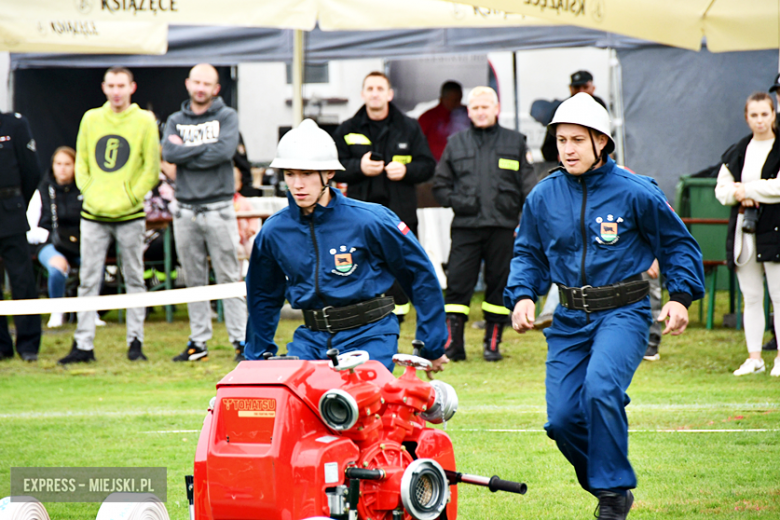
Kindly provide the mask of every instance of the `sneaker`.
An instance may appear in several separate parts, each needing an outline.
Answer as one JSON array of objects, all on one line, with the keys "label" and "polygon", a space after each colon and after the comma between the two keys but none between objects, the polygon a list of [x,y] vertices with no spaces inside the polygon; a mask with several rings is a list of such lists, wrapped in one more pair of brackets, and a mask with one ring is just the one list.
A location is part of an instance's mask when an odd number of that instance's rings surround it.
[{"label": "sneaker", "polygon": [[780,357],[777,357],[775,360],[774,366],[771,372],[770,371],[770,376],[775,377],[780,377]]},{"label": "sneaker", "polygon": [[51,313],[50,318],[47,324],[47,328],[60,328],[63,324],[63,313]]},{"label": "sneaker", "polygon": [[106,322],[104,321],[99,317],[99,316],[95,318],[95,326],[98,327],[102,327],[106,326]]},{"label": "sneaker", "polygon": [[146,361],[147,357],[143,354],[142,349],[142,343],[135,337],[129,346],[127,356],[130,361],[134,361],[139,360]]},{"label": "sneaker", "polygon": [[534,323],[533,328],[537,330],[541,330],[551,326],[553,319],[553,313],[543,313],[538,316]]},{"label": "sneaker", "polygon": [[36,353],[25,352],[20,354],[20,356],[23,361],[30,362],[34,362],[38,361],[38,354]]},{"label": "sneaker", "polygon": [[598,494],[599,503],[593,515],[600,520],[625,520],[633,504],[634,498],[631,491],[627,490],[625,495],[618,493],[604,491]]},{"label": "sneaker", "polygon": [[742,376],[752,374],[760,373],[765,371],[765,364],[762,359],[758,359],[748,358],[738,369],[733,372],[733,375],[738,376]]},{"label": "sneaker", "polygon": [[81,350],[77,348],[76,342],[74,339],[70,353],[62,359],[58,360],[58,364],[65,365],[73,363],[84,363],[96,361],[93,350]]},{"label": "sneaker", "polygon": [[778,338],[774,337],[773,338],[763,345],[762,348],[763,351],[774,351],[778,350],[777,339]]},{"label": "sneaker", "polygon": [[660,355],[658,351],[658,345],[648,345],[647,349],[644,355],[644,360],[651,361],[656,361],[660,359]]},{"label": "sneaker", "polygon": [[240,362],[246,360],[244,355],[245,341],[234,341],[233,345],[235,349],[236,356],[235,354],[234,362]]},{"label": "sneaker", "polygon": [[193,361],[208,361],[208,353],[206,343],[201,343],[199,344],[190,340],[187,345],[184,351],[173,359],[174,362]]}]

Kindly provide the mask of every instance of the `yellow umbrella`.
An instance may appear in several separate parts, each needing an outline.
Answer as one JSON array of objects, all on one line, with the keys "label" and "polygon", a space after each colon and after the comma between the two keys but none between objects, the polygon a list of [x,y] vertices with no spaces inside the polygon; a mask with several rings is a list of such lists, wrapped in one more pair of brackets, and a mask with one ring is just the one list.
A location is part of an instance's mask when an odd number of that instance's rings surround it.
[{"label": "yellow umbrella", "polygon": [[163,22],[135,22],[131,23],[111,21],[60,21],[48,19],[44,20],[16,20],[2,19],[0,23],[0,50],[14,52],[58,52],[111,54],[115,53],[154,54],[165,54],[167,50],[167,36],[168,24]]},{"label": "yellow umbrella", "polygon": [[390,2],[386,0],[222,0],[218,3],[208,0],[22,0],[3,7],[4,15],[9,17],[33,19],[42,17],[65,20],[97,20],[119,22],[151,21],[193,25],[224,25],[270,27],[312,30],[318,21],[323,30],[399,29],[451,27],[480,27],[555,24],[555,21],[541,20],[521,14],[508,14],[490,9],[473,7],[466,2],[458,3],[435,0],[397,0]]},{"label": "yellow umbrella", "polygon": [[678,47],[700,50],[702,37],[706,37],[708,50],[715,52],[772,49],[780,48],[780,8],[776,0],[462,0],[467,3],[471,3],[512,13],[518,13],[554,22],[616,33]]},{"label": "yellow umbrella", "polygon": [[359,30],[396,29],[478,27],[505,27],[535,25],[555,25],[559,23],[520,14],[500,12],[494,9],[475,7],[466,3],[444,2],[437,0],[395,0],[391,2],[384,0],[318,0],[318,9],[317,16],[320,28],[324,30]]},{"label": "yellow umbrella", "polygon": [[4,15],[20,18],[35,18],[44,17],[66,20],[97,20],[119,22],[153,21],[184,25],[223,25],[273,27],[312,30],[316,24],[317,0],[222,0],[218,2],[211,0],[25,0],[15,1],[5,0],[3,8]]}]

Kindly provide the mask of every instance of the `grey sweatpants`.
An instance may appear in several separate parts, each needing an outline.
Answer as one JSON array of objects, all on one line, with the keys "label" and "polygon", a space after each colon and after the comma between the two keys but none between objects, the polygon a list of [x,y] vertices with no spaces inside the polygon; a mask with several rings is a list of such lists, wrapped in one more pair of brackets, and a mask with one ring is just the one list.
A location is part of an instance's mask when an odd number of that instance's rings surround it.
[{"label": "grey sweatpants", "polygon": [[[241,281],[240,268],[237,251],[239,242],[239,236],[236,216],[232,200],[199,205],[179,203],[174,216],[174,231],[178,257],[183,269],[184,279],[188,288],[208,285],[209,265],[209,257],[218,284],[237,282]],[[242,298],[224,299],[226,327],[231,342],[244,341],[247,318],[246,300]],[[205,342],[212,338],[212,328],[209,301],[189,303],[188,308],[191,331],[190,340],[197,342]]]},{"label": "grey sweatpants", "polygon": [[[121,258],[122,275],[125,281],[127,293],[140,293],[146,290],[143,275],[143,248],[145,221],[141,219],[120,223],[105,223],[82,219],[80,223],[81,244],[80,249],[80,284],[78,290],[78,297],[99,295],[107,251],[113,236],[116,241]],[[84,311],[78,313],[78,325],[74,337],[79,350],[92,350],[94,347],[96,311]],[[127,309],[127,340],[128,346],[136,337],[142,344],[144,339],[144,323],[146,308]]]}]

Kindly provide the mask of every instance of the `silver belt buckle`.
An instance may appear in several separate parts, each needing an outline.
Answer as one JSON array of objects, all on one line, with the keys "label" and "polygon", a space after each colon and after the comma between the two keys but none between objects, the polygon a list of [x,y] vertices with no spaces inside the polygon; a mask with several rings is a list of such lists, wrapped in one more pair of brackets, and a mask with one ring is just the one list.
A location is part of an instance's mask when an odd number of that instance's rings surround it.
[{"label": "silver belt buckle", "polygon": [[325,323],[325,327],[328,332],[332,334],[333,334],[333,331],[331,330],[331,326],[329,322],[329,316],[327,312],[330,308],[331,309],[335,308],[331,306],[327,306],[322,309],[322,317]]},{"label": "silver belt buckle", "polygon": [[587,285],[580,287],[583,310],[587,313],[590,313],[589,306],[587,303],[587,297],[586,290],[592,288],[592,286],[588,285]]}]

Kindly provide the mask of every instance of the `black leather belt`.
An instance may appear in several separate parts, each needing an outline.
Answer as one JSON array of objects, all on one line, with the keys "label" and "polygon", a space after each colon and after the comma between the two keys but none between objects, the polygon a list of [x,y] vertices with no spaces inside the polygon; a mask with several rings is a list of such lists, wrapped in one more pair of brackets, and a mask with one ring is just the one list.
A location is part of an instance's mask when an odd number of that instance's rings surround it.
[{"label": "black leather belt", "polygon": [[21,196],[22,194],[20,187],[13,187],[11,188],[6,188],[0,189],[0,199],[6,199],[14,197]]},{"label": "black leather belt", "polygon": [[304,325],[312,331],[326,331],[331,333],[351,329],[380,320],[393,312],[395,306],[393,296],[381,296],[362,302],[344,307],[327,307],[317,310],[303,310]]},{"label": "black leather belt", "polygon": [[564,307],[574,310],[582,310],[586,312],[593,312],[618,308],[641,300],[649,294],[649,283],[641,279],[641,275],[637,275],[619,283],[607,286],[595,287],[588,286],[580,287],[568,287],[559,285],[560,302]]}]

